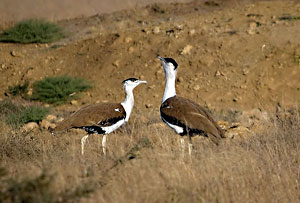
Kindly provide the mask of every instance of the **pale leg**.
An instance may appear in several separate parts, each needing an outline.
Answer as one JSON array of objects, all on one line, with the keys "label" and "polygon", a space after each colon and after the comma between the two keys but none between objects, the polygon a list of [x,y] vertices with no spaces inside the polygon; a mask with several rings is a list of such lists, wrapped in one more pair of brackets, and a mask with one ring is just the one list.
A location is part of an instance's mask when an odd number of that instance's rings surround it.
[{"label": "pale leg", "polygon": [[181,145],[182,157],[184,157],[185,147],[185,142],[183,137],[181,137],[180,141]]},{"label": "pale leg", "polygon": [[84,136],[81,140],[81,153],[83,156],[84,152],[84,146],[89,135]]},{"label": "pale leg", "polygon": [[188,143],[189,156],[190,155],[192,154],[192,150],[193,146],[192,143]]},{"label": "pale leg", "polygon": [[102,139],[102,146],[103,154],[106,155],[106,145],[107,139],[107,135],[105,134]]},{"label": "pale leg", "polygon": [[188,137],[188,146],[189,154],[191,157],[193,145],[192,144],[191,136],[189,134]]}]

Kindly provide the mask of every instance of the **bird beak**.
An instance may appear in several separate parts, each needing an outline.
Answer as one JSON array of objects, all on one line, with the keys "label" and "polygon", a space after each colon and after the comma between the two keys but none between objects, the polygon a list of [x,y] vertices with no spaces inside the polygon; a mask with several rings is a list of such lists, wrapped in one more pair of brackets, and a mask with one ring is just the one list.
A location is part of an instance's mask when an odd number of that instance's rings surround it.
[{"label": "bird beak", "polygon": [[165,59],[163,57],[159,56],[157,57],[163,62],[165,62]]},{"label": "bird beak", "polygon": [[147,81],[143,80],[139,80],[139,84],[147,84]]}]

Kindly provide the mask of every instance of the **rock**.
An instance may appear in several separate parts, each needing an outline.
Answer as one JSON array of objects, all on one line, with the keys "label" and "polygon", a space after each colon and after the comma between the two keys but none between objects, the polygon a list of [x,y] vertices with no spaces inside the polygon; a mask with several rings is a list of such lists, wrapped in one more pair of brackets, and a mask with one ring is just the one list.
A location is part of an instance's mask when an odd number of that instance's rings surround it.
[{"label": "rock", "polygon": [[145,76],[144,75],[140,75],[139,79],[142,80],[146,79],[145,78]]},{"label": "rock", "polygon": [[145,107],[148,108],[152,108],[154,106],[151,104],[145,104]]},{"label": "rock", "polygon": [[225,74],[224,73],[220,71],[216,71],[215,75],[216,77],[221,76],[225,76]]},{"label": "rock", "polygon": [[244,68],[242,71],[243,76],[244,75],[247,75],[249,73],[249,69],[248,68]]},{"label": "rock", "polygon": [[51,115],[51,114],[47,116],[46,119],[46,120],[51,121],[56,121],[57,119],[58,118],[54,115]]},{"label": "rock", "polygon": [[75,100],[71,100],[70,104],[74,105],[78,105],[78,101]]},{"label": "rock", "polygon": [[50,122],[47,120],[42,120],[40,124],[41,128],[46,129],[53,129],[57,126],[55,124]]},{"label": "rock", "polygon": [[24,132],[29,132],[34,130],[38,128],[39,127],[37,123],[35,122],[30,122],[26,124],[22,127],[21,131]]},{"label": "rock", "polygon": [[195,29],[191,29],[188,34],[191,36],[193,36],[196,32],[196,30]]},{"label": "rock", "polygon": [[130,54],[134,52],[134,46],[133,48],[132,46],[128,48],[128,53],[130,53]]},{"label": "rock", "polygon": [[156,34],[160,33],[160,28],[158,27],[154,27],[152,31],[155,35]]},{"label": "rock", "polygon": [[125,43],[128,43],[132,41],[132,38],[130,37],[126,37],[124,40]]},{"label": "rock", "polygon": [[244,84],[239,87],[242,89],[247,89],[247,85]]},{"label": "rock", "polygon": [[114,65],[112,66],[119,67],[119,60],[117,60],[111,64]]},{"label": "rock", "polygon": [[32,88],[30,88],[27,93],[28,96],[32,96],[33,91]]},{"label": "rock", "polygon": [[200,86],[198,85],[196,85],[192,88],[196,91],[200,90]]},{"label": "rock", "polygon": [[257,25],[256,22],[251,22],[249,23],[249,27],[247,31],[247,32],[249,35],[253,35],[256,34],[256,29]]},{"label": "rock", "polygon": [[183,77],[179,76],[181,77],[178,77],[177,81],[179,82],[183,82],[184,81]]},{"label": "rock", "polygon": [[180,54],[185,55],[190,54],[193,47],[192,45],[186,45],[182,50],[180,53]]},{"label": "rock", "polygon": [[19,53],[13,50],[13,52],[12,50],[10,54],[12,55],[10,56],[17,57],[22,57],[22,54]]},{"label": "rock", "polygon": [[151,85],[147,87],[150,89],[155,89],[156,85]]}]

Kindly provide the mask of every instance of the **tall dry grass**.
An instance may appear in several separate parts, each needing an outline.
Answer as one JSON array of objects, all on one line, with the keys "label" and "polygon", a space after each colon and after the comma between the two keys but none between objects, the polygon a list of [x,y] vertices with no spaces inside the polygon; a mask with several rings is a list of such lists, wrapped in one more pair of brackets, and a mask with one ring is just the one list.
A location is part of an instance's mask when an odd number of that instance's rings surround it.
[{"label": "tall dry grass", "polygon": [[0,201],[5,202],[131,202],[300,202],[300,124],[299,113],[289,117],[275,118],[264,131],[246,139],[233,139],[224,141],[220,146],[216,146],[204,139],[193,139],[195,149],[192,157],[186,156],[182,159],[179,146],[179,137],[168,128],[160,125],[157,115],[149,114],[150,122],[143,120],[137,115],[131,119],[129,125],[117,132],[109,135],[108,142],[109,152],[106,157],[102,155],[101,144],[101,136],[95,135],[89,137],[85,156],[80,156],[80,141],[82,134],[76,131],[53,135],[47,132],[38,131],[27,134],[15,133],[1,123],[0,142]]}]

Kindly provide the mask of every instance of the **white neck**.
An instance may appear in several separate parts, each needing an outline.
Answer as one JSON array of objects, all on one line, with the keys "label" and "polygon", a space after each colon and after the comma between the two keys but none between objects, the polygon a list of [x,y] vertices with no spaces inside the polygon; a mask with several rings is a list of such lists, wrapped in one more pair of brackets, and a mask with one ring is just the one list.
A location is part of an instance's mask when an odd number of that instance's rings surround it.
[{"label": "white neck", "polygon": [[175,82],[176,78],[176,74],[172,75],[174,74],[167,74],[165,75],[166,79],[166,83],[163,97],[162,102],[162,103],[167,100],[167,99],[171,97],[176,96]]},{"label": "white neck", "polygon": [[126,95],[125,99],[121,104],[125,110],[126,114],[126,116],[125,121],[127,122],[129,118],[134,105],[134,102],[133,89],[125,89],[125,93]]}]

